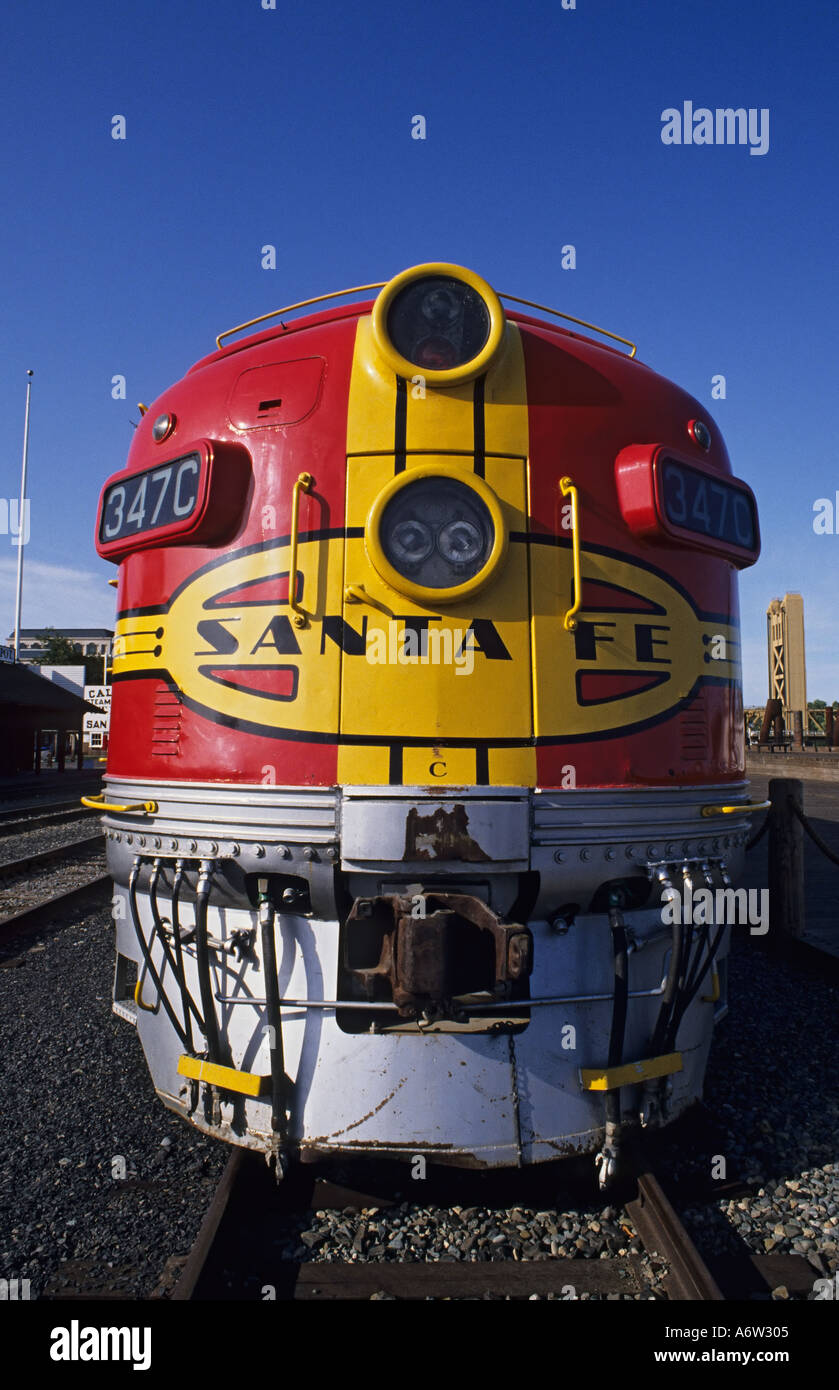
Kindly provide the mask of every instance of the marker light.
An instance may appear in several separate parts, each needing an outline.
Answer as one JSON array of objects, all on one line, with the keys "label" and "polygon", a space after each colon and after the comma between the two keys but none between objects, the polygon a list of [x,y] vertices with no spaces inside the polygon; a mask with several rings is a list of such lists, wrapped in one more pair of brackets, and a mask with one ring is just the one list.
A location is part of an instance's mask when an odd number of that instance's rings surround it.
[{"label": "marker light", "polygon": [[176,421],[176,417],[170,413],[163,413],[156,418],[152,427],[152,433],[154,441],[160,443],[170,436],[174,429]]}]

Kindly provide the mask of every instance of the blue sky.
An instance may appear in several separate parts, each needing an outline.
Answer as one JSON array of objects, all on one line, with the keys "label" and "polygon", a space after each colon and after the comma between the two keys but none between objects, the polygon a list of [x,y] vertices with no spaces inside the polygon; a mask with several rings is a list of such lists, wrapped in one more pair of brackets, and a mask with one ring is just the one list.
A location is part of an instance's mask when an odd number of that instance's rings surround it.
[{"label": "blue sky", "polygon": [[[3,57],[0,396],[5,428],[0,457],[0,497],[17,497],[27,367],[35,369],[30,456],[31,538],[25,553],[24,625],[112,624],[114,596],[93,546],[95,507],[102,481],[125,462],[138,400],[150,401],[214,346],[215,334],[243,319],[332,288],[385,279],[420,260],[445,259],[471,266],[498,288],[549,303],[638,341],[640,358],[697,396],[723,431],[734,468],[757,492],[763,536],[763,558],[741,580],[746,703],[766,700],[765,608],[787,590],[804,594],[810,698],[839,698],[835,644],[839,535],[813,534],[813,503],[839,490],[836,433],[836,140],[833,119],[839,12],[834,4],[715,0],[587,0],[502,6],[430,3],[262,7],[262,0],[168,3],[6,0],[0,24]],[[769,108],[769,150],[752,156],[747,146],[665,146],[660,113],[689,100],[697,107]],[[13,626],[15,548],[0,533],[0,641]],[[127,401],[111,400],[111,377],[127,376]],[[277,270],[260,268],[260,247],[277,246]],[[725,374],[727,399],[711,401],[711,377]],[[560,247],[576,246],[577,269],[561,270]],[[411,140],[411,117],[425,115],[427,139]],[[126,118],[126,140],[110,138],[115,113]]]}]

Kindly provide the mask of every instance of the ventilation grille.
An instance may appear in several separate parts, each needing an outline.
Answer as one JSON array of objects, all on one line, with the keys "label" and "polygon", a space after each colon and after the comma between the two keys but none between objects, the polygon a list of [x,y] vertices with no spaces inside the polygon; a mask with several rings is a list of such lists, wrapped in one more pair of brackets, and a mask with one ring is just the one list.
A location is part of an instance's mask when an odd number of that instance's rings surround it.
[{"label": "ventilation grille", "polygon": [[181,697],[167,686],[160,684],[155,692],[151,750],[152,754],[160,756],[177,756],[179,752],[179,743],[181,728],[182,705]]},{"label": "ventilation grille", "polygon": [[693,763],[707,759],[709,748],[709,735],[707,714],[702,703],[697,700],[679,716],[681,743],[681,756],[683,761]]}]

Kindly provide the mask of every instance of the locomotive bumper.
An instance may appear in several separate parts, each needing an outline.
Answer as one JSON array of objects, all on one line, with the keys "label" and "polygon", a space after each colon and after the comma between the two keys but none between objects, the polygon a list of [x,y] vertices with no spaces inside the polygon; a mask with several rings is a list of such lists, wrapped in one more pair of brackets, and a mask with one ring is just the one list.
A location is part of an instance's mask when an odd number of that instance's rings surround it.
[{"label": "locomotive bumper", "polygon": [[[207,1133],[256,1150],[300,1155],[385,1153],[468,1166],[509,1166],[598,1150],[604,1135],[604,1090],[618,1083],[622,1116],[637,1120],[652,1076],[650,1050],[669,970],[672,935],[654,893],[647,905],[622,910],[628,944],[628,998],[620,1070],[607,1065],[615,997],[614,953],[608,913],[596,898],[616,861],[632,859],[632,878],[651,883],[652,860],[713,857],[715,827],[701,824],[697,806],[710,789],[629,798],[511,792],[459,794],[468,816],[468,843],[453,804],[440,801],[445,817],[417,797],[376,790],[384,832],[360,838],[376,817],[328,811],[329,793],[213,789],[201,810],[213,823],[213,841],[198,826],[199,788],[168,803],[161,785],[152,789],[160,808],[155,826],[127,845],[126,821],[109,823],[109,863],[116,882],[117,956],[114,1010],[136,1024],[157,1092],[165,1103]],[[657,1084],[666,1102],[649,1123],[669,1121],[700,1096],[713,1022],[725,1010],[726,931],[716,952],[714,973],[687,1008]],[[681,844],[653,838],[657,815],[669,835],[684,834]],[[329,894],[351,893],[343,911],[328,912]],[[174,877],[180,861],[185,878],[176,910]],[[390,841],[411,850],[407,861],[390,857]],[[216,1042],[208,1044],[208,1006],[214,1013]],[[268,802],[283,824],[266,825]],[[201,876],[210,887],[201,908]]]}]

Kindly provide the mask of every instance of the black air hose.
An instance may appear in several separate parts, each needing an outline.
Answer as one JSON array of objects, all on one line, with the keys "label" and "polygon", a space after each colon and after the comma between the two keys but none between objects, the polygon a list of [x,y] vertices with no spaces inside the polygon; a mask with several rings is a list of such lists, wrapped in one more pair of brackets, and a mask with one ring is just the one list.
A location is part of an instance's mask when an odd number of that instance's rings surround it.
[{"label": "black air hose", "polygon": [[203,1013],[203,1026],[207,1044],[208,1060],[213,1063],[222,1063],[221,1046],[213,994],[207,932],[207,922],[211,876],[214,861],[201,860],[196,899],[196,960]]},{"label": "black air hose", "polygon": [[192,1034],[190,1010],[200,1026],[201,1016],[187,988],[183,965],[183,958],[179,931],[175,931],[174,921],[173,926],[176,942],[176,956],[173,956],[166,937],[157,902],[157,892],[161,866],[160,858],[155,858],[149,881],[149,898],[155,931],[160,941],[167,963],[179,985],[184,1019],[184,1033],[190,1040],[189,1049],[192,1053]]},{"label": "black air hose", "polygon": [[[626,932],[621,910],[614,906],[608,909],[614,960],[614,998],[607,1066],[611,1068],[619,1066],[623,1059],[628,1000],[628,957]],[[607,1123],[618,1124],[620,1120],[620,1087],[606,1092],[605,1102]]]},{"label": "black air hose", "polygon": [[129,899],[132,921],[146,970],[156,988],[159,999],[183,1047],[188,1048],[187,1036],[168,999],[162,981],[152,960],[149,946],[146,942],[140,922],[137,901],[137,881],[142,863],[142,857],[136,857],[129,878]]}]

